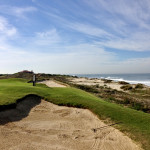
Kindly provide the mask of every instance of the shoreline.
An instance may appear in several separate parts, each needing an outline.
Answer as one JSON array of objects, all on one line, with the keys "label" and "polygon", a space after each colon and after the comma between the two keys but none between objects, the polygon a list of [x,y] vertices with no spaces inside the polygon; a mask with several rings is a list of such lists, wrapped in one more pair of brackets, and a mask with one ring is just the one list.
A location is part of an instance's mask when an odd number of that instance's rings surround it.
[{"label": "shoreline", "polygon": [[102,98],[107,101],[114,103],[120,104],[126,106],[124,107],[129,107],[134,109],[136,110],[140,110],[147,113],[150,113],[150,87],[142,84],[130,84],[126,82],[122,81],[118,81],[118,82],[106,79],[90,78],[78,77],[80,78],[77,78],[73,77],[69,79],[69,82],[74,85],[78,88],[84,90],[93,94],[97,96],[98,97]]}]

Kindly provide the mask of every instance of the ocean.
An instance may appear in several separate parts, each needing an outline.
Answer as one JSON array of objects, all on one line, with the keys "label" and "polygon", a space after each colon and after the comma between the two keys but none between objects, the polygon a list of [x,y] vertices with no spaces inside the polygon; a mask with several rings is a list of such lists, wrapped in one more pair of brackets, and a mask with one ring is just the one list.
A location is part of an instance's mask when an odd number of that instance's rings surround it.
[{"label": "ocean", "polygon": [[96,78],[103,78],[112,80],[117,81],[123,81],[133,84],[137,84],[139,83],[144,84],[148,86],[150,86],[150,73],[147,73],[143,74],[76,74],[76,76],[81,77]]}]

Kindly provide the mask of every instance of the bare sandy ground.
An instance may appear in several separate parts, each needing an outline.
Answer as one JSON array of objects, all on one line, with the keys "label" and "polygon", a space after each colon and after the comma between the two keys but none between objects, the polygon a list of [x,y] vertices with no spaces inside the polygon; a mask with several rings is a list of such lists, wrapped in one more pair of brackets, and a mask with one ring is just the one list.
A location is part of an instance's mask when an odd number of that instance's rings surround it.
[{"label": "bare sandy ground", "polygon": [[73,83],[83,85],[95,85],[104,86],[111,87],[109,88],[115,89],[119,91],[122,91],[121,87],[122,85],[118,83],[113,81],[110,83],[104,83],[104,81],[100,79],[96,79],[92,78],[94,79],[84,78],[85,77],[81,78],[72,78],[69,80]]},{"label": "bare sandy ground", "polygon": [[[48,102],[42,100],[41,103],[37,102],[32,98],[28,98],[18,104],[17,109],[7,111],[3,112],[0,112],[0,149],[3,150],[64,150],[139,150],[140,148],[129,138],[114,128],[105,124],[101,121],[94,115],[88,110],[79,109],[75,108],[61,107]],[[37,105],[34,108],[33,105]],[[18,116],[22,116],[22,120],[20,117]],[[29,113],[29,108],[31,110]]]},{"label": "bare sandy ground", "polygon": [[66,86],[57,82],[53,80],[47,80],[39,83],[45,84],[50,87],[66,87]]}]

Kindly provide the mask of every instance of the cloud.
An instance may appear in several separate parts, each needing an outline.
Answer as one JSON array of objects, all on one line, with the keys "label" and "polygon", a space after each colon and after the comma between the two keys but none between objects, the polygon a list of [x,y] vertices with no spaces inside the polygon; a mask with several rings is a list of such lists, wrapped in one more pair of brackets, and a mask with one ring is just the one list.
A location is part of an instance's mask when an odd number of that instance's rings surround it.
[{"label": "cloud", "polygon": [[[78,33],[78,40],[79,38],[84,41],[85,41],[86,38],[92,45],[93,41],[93,37],[95,37],[94,40],[94,44],[98,44],[99,46],[108,49],[106,48],[111,48],[120,50],[141,51],[149,51],[150,43],[149,45],[150,35],[150,29],[149,25],[150,15],[149,2],[145,0],[141,2],[142,1],[134,1],[112,0],[114,1],[108,0],[109,1],[101,0],[93,0],[92,2],[88,1],[83,1],[86,6],[89,6],[89,11],[87,16],[83,15],[82,16],[83,11],[78,11],[79,19],[81,15],[84,21],[85,22],[83,22],[77,18],[72,19],[65,17],[62,16],[60,11],[59,13],[55,11],[49,12],[48,11],[47,15],[56,19],[58,24],[61,22],[61,27],[63,27],[66,31],[66,28],[70,30],[71,29],[75,32],[76,32],[80,33],[80,37]],[[71,9],[69,9],[70,14],[72,13]],[[74,21],[74,20],[78,20],[79,21]]]},{"label": "cloud", "polygon": [[37,8],[33,7],[28,7],[18,8],[20,7],[16,8],[18,7],[13,7],[12,9],[12,13],[13,11],[15,15],[19,17],[23,17],[25,13],[29,13],[32,12],[37,11]]},{"label": "cloud", "polygon": [[45,53],[39,52],[23,52],[23,49],[19,54],[19,51],[14,53],[15,52],[9,52],[5,51],[0,53],[3,57],[0,61],[0,67],[4,74],[5,67],[10,72],[16,72],[25,69],[34,70],[35,72],[56,73],[67,74],[71,73],[73,74],[84,73],[82,74],[91,73],[132,73],[147,72],[149,71],[150,61],[150,57],[146,58],[140,58],[128,59],[124,61],[117,60],[117,57],[115,53],[106,52],[104,49],[96,47],[97,46],[87,44],[84,44],[80,45],[74,45],[66,47],[62,47],[62,49],[69,49],[65,52],[63,51],[58,53],[50,52]]},{"label": "cloud", "polygon": [[100,41],[99,44],[104,47],[107,48],[107,47],[112,48],[123,50],[138,51],[150,51],[150,46],[149,42],[150,38],[150,8],[150,2],[147,0],[139,1],[141,0],[135,0],[131,1],[127,0],[126,1],[122,0],[93,0],[92,2],[84,0],[84,3],[91,9],[92,19],[97,21],[98,22],[102,22],[104,27],[108,29],[107,32],[110,34],[114,35],[114,37],[104,41]]},{"label": "cloud", "polygon": [[9,36],[7,37],[13,36],[17,33],[17,29],[13,26],[8,23],[7,19],[1,16],[0,17],[0,35],[1,33],[0,37],[5,36]]},{"label": "cloud", "polygon": [[43,52],[25,51],[20,48],[20,54],[15,48],[11,47],[11,51],[4,51],[0,53],[0,55],[3,55],[3,57],[0,61],[0,66],[1,70],[5,70],[4,65],[9,71],[9,67],[11,71],[13,67],[16,71],[20,69],[21,70],[20,66],[24,67],[27,66],[27,69],[32,69],[37,72],[62,73],[79,73],[77,72],[83,73],[87,73],[89,70],[90,72],[95,70],[95,68],[98,70],[103,67],[103,62],[112,60],[114,57],[112,53],[105,52],[104,50],[93,45],[85,44],[81,44],[83,45],[79,45],[63,46],[59,48],[63,51],[57,53],[53,52],[41,53]]},{"label": "cloud", "polygon": [[[18,36],[18,32],[17,28],[10,24],[7,19],[1,16],[0,17],[0,51],[6,51],[10,48],[9,44],[10,45],[9,41],[16,38]],[[1,56],[3,56],[2,54]],[[2,60],[2,57],[1,58]]]},{"label": "cloud", "polygon": [[114,62],[107,67],[105,67],[111,69],[108,71],[115,73],[149,73],[150,59],[150,57],[146,58],[138,58],[128,59],[124,61],[118,61]]},{"label": "cloud", "polygon": [[3,14],[5,14],[17,17],[24,19],[27,19],[26,14],[29,13],[37,11],[37,8],[31,6],[25,7],[20,7],[5,5],[1,5],[0,8],[0,12]]},{"label": "cloud", "polygon": [[56,43],[58,43],[62,40],[61,39],[56,29],[54,27],[53,29],[43,32],[37,32],[35,37],[33,39],[35,44],[40,45],[46,45],[44,46],[49,45]]},{"label": "cloud", "polygon": [[146,0],[132,0],[134,1],[126,0],[127,1],[121,0],[107,0],[109,1],[101,0],[96,0],[99,5],[100,6],[106,11],[110,13],[114,16],[119,18],[120,20],[124,20],[126,23],[131,24],[140,28],[148,29],[149,31],[149,27],[150,11],[150,6],[148,1]]},{"label": "cloud", "polygon": [[[0,72],[1,73],[12,73],[25,69],[34,70],[35,72],[56,73],[67,74],[71,73],[73,74],[84,73],[82,74],[91,73],[131,73],[148,72],[150,64],[150,58],[141,58],[127,59],[123,61],[119,60],[117,55],[115,54],[116,53],[104,51],[106,50],[97,46],[98,45],[84,43],[86,44],[70,45],[64,45],[60,46],[59,44],[58,49],[62,50],[56,53],[54,52],[56,51],[48,51],[43,53],[42,51],[35,51],[36,47],[31,51],[30,51],[25,47],[14,47],[10,45],[6,47],[8,48],[4,51],[0,51],[0,56],[4,56],[0,59],[0,67],[2,72]],[[38,36],[42,38],[46,36],[47,36],[47,32],[43,32],[38,34]]]},{"label": "cloud", "polygon": [[91,25],[87,24],[80,23],[76,22],[73,22],[69,24],[68,22],[68,27],[70,27],[70,28],[79,32],[85,34],[92,36],[102,37],[103,36],[108,37],[106,38],[112,37],[112,35],[104,30],[100,28],[95,27]]},{"label": "cloud", "polygon": [[115,38],[113,40],[113,38],[107,41],[94,42],[97,44],[98,44],[103,47],[107,48],[111,48],[120,50],[137,51],[150,51],[150,42],[149,44],[150,38],[150,34],[145,32],[135,32],[137,33],[132,33],[131,35],[124,38],[119,38],[121,37]]}]

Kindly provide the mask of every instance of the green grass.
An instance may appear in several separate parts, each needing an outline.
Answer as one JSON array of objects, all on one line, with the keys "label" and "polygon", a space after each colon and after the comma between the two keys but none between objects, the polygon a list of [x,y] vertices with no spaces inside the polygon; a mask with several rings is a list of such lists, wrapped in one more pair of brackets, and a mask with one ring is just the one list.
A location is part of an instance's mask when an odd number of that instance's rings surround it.
[{"label": "green grass", "polygon": [[101,119],[106,119],[108,118],[115,123],[122,122],[115,127],[126,133],[130,135],[130,137],[141,143],[143,147],[147,150],[149,150],[150,148],[150,115],[146,113],[128,108],[112,103],[110,103],[99,98],[93,95],[82,90],[70,87],[64,88],[49,88],[44,85],[40,84],[37,84],[37,86],[33,87],[31,83],[25,83],[28,81],[21,79],[2,79],[4,80],[0,80],[0,105],[6,105],[14,103],[19,99],[29,94],[34,94],[38,95],[42,97],[46,100],[59,105],[64,105],[76,107],[87,108],[91,110],[94,113]]}]

